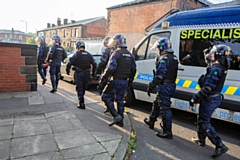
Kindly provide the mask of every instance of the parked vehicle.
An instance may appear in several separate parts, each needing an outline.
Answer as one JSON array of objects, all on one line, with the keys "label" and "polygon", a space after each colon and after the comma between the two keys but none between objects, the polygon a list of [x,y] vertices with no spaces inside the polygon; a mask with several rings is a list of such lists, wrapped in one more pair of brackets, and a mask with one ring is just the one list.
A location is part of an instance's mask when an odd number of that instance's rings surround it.
[{"label": "parked vehicle", "polygon": [[153,47],[155,42],[162,37],[168,37],[172,43],[172,47],[179,60],[179,67],[178,76],[176,81],[177,87],[176,92],[172,99],[172,107],[189,112],[198,113],[198,105],[196,105],[195,111],[192,111],[188,103],[194,93],[196,93],[200,89],[197,81],[200,75],[205,73],[206,69],[206,64],[204,59],[203,50],[217,44],[225,44],[231,47],[233,52],[231,68],[229,68],[225,83],[222,92],[225,97],[220,107],[214,112],[213,117],[219,119],[235,123],[240,124],[240,66],[240,19],[235,17],[240,17],[240,6],[227,6],[229,7],[207,8],[189,11],[178,12],[171,15],[162,20],[150,31],[148,35],[141,40],[132,50],[132,52],[135,56],[137,67],[137,73],[131,89],[128,89],[126,99],[126,103],[129,104],[135,99],[149,102],[153,102],[155,96],[149,97],[146,92],[147,91],[148,83],[153,79],[153,75],[152,71],[155,67],[154,59],[158,54],[158,50]]},{"label": "parked vehicle", "polygon": [[[74,66],[72,66],[70,71],[70,75],[67,75],[66,70],[66,66],[72,56],[73,56],[74,52],[68,52],[68,56],[64,61],[62,64],[60,74],[61,72],[61,79],[64,80],[62,79],[69,81],[73,83],[75,83],[74,80],[74,72],[75,74]],[[95,53],[90,53],[92,54],[94,59],[95,59],[95,62],[97,63],[97,67],[100,62],[101,54]],[[98,79],[96,77],[92,77],[89,82],[88,85],[98,84]],[[92,71],[92,67],[90,71],[91,73]]]}]

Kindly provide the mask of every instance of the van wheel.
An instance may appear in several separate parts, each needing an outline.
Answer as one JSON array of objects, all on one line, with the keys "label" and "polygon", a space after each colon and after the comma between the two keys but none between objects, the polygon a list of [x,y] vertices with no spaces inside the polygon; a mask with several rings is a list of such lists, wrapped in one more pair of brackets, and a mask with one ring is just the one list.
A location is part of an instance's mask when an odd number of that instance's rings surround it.
[{"label": "van wheel", "polygon": [[126,92],[124,96],[124,104],[125,106],[129,106],[135,103],[136,101],[135,96],[133,90],[133,88],[132,87],[128,87]]}]

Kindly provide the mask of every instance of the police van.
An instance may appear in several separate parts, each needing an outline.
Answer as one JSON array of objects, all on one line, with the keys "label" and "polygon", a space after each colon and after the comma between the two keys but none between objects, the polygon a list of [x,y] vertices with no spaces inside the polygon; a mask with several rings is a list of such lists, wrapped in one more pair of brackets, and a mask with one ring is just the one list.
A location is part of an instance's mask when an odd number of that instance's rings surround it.
[{"label": "police van", "polygon": [[135,57],[137,65],[137,72],[131,89],[128,89],[126,99],[126,103],[130,104],[135,99],[153,103],[155,96],[153,93],[150,98],[146,93],[149,82],[153,79],[152,69],[155,69],[155,65],[154,58],[158,55],[158,51],[154,46],[155,42],[162,37],[168,37],[172,43],[172,48],[179,59],[178,76],[176,82],[177,86],[176,91],[172,99],[172,108],[174,108],[190,112],[198,113],[198,105],[197,103],[193,112],[189,105],[189,101],[194,93],[198,92],[200,88],[198,84],[198,78],[203,74],[205,74],[207,65],[204,58],[203,50],[218,44],[224,44],[230,46],[232,50],[231,60],[231,68],[229,68],[225,83],[222,92],[224,99],[220,107],[214,112],[213,117],[219,119],[235,123],[240,125],[240,17],[240,6],[227,6],[229,7],[210,8],[206,8],[195,10],[178,12],[171,15],[162,20],[131,50]]}]

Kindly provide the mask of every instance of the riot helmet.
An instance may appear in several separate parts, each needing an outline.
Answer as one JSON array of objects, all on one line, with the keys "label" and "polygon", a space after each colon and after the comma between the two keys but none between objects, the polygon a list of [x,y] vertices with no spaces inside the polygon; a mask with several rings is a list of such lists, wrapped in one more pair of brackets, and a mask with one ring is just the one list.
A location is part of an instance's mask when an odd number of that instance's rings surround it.
[{"label": "riot helmet", "polygon": [[52,39],[54,43],[57,43],[61,44],[61,40],[60,36],[56,35],[57,36],[53,36]]},{"label": "riot helmet", "polygon": [[103,45],[104,47],[108,47],[109,42],[111,38],[110,36],[106,36],[103,40]]},{"label": "riot helmet", "polygon": [[76,41],[76,49],[82,48],[81,47],[85,49],[85,45],[84,41],[81,40],[77,40],[79,41]]},{"label": "riot helmet", "polygon": [[118,47],[122,47],[126,48],[127,47],[126,44],[126,38],[123,38],[125,37],[121,34],[117,34],[113,36],[114,37],[110,39],[109,44],[108,46],[111,47],[117,48]]},{"label": "riot helmet", "polygon": [[38,36],[37,41],[41,44],[45,43],[45,37],[43,36]]},{"label": "riot helmet", "polygon": [[169,39],[165,37],[161,38],[157,41],[156,46],[159,50],[161,55],[163,51],[165,51],[169,53],[173,53],[174,52],[171,47],[172,47],[172,45]]},{"label": "riot helmet", "polygon": [[216,60],[221,64],[228,68],[231,66],[231,61],[230,54],[232,54],[232,51],[230,47],[226,45],[222,44],[217,45],[213,46],[210,52],[210,53],[214,54],[214,61],[216,61]]},{"label": "riot helmet", "polygon": [[208,48],[203,50],[205,61],[207,64],[207,65],[211,65],[211,64],[214,60],[214,54],[212,53],[210,53],[211,48]]}]

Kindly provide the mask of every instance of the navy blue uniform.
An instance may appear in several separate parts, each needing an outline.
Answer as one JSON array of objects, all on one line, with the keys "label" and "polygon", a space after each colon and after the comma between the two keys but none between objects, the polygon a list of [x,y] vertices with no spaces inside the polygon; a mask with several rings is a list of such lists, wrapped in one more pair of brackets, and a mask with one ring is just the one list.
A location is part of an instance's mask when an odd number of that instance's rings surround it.
[{"label": "navy blue uniform", "polygon": [[207,136],[208,136],[212,143],[218,146],[221,142],[222,144],[221,139],[217,134],[213,126],[211,126],[210,120],[212,115],[215,110],[215,109],[219,107],[222,101],[222,97],[220,93],[222,89],[225,79],[227,72],[226,68],[224,67],[220,64],[213,64],[212,67],[208,68],[207,72],[205,75],[205,80],[203,84],[203,87],[211,87],[212,91],[210,92],[208,97],[202,99],[200,104],[199,111],[198,124],[199,130],[197,131],[201,133],[205,140],[206,135]]},{"label": "navy blue uniform", "polygon": [[114,106],[114,99],[117,103],[118,110],[118,114],[122,116],[123,119],[124,107],[123,98],[128,86],[128,80],[130,77],[134,77],[136,69],[136,65],[135,60],[132,54],[125,48],[118,48],[120,49],[115,50],[111,56],[108,63],[107,67],[104,73],[106,73],[110,71],[112,73],[110,78],[111,78],[104,90],[102,95],[102,99],[105,103],[108,108],[110,108],[110,113],[114,116],[116,115],[112,114],[117,112]]},{"label": "navy blue uniform", "polygon": [[173,95],[175,91],[176,87],[175,81],[177,76],[178,63],[178,59],[177,58],[174,54],[168,53],[169,54],[162,55],[156,65],[156,75],[154,76],[159,76],[163,78],[163,82],[157,88],[157,95],[155,100],[153,103],[153,107],[152,112],[150,116],[150,120],[155,121],[157,120],[157,118],[160,114],[160,106],[163,111],[162,122],[165,130],[171,130],[172,126],[172,113],[170,108],[171,102],[171,98]]},{"label": "navy blue uniform", "polygon": [[56,90],[58,86],[58,84],[60,77],[60,73],[61,63],[67,56],[67,54],[65,50],[62,46],[58,45],[54,45],[51,49],[50,51],[50,55],[49,59],[51,60],[50,63],[50,77],[52,85],[53,90]]},{"label": "navy blue uniform", "polygon": [[96,72],[97,75],[99,75],[103,72],[106,67],[111,53],[111,49],[106,47],[103,47],[102,50],[102,54],[99,65],[98,66]]},{"label": "navy blue uniform", "polygon": [[76,89],[79,101],[79,103],[80,103],[84,104],[84,100],[85,90],[88,82],[90,78],[90,69],[92,65],[93,67],[93,74],[96,66],[96,65],[95,61],[92,55],[86,51],[84,50],[77,51],[71,58],[67,67],[69,71],[72,64],[75,68],[76,69],[75,74]]},{"label": "navy blue uniform", "polygon": [[43,65],[45,60],[46,60],[49,49],[48,45],[45,43],[41,44],[40,43],[38,54],[38,71],[42,79],[45,80],[46,78],[47,71],[47,67],[43,67],[42,65]]}]

